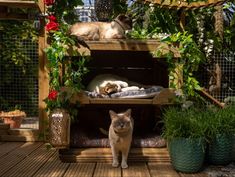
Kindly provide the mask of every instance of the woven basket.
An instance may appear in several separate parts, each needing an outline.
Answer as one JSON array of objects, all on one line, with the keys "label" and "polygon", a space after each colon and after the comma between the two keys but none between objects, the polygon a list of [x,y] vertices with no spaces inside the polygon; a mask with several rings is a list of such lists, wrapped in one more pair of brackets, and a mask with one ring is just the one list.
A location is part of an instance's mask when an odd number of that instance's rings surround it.
[{"label": "woven basket", "polygon": [[197,172],[201,170],[204,162],[205,153],[204,149],[204,145],[205,143],[200,139],[199,139],[198,139],[177,138],[169,142],[169,152],[172,164],[175,169],[175,170],[186,173],[193,173]]},{"label": "woven basket", "polygon": [[207,158],[209,163],[216,165],[225,165],[231,162],[232,158],[232,150],[233,146],[232,141],[233,141],[233,137],[232,135],[218,134],[211,143],[209,143],[207,154]]}]

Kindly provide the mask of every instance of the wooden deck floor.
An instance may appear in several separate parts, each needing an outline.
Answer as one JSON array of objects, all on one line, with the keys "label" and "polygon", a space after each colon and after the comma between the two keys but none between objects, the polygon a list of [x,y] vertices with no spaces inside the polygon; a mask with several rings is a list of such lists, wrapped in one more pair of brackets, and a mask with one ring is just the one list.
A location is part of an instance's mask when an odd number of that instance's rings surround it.
[{"label": "wooden deck floor", "polygon": [[188,174],[178,173],[174,171],[170,163],[129,163],[129,168],[123,170],[120,168],[112,168],[110,163],[62,163],[59,159],[58,155],[58,151],[54,149],[47,150],[44,144],[39,142],[35,143],[27,142],[0,142],[0,176],[5,177],[44,177],[206,177],[207,175],[203,172],[195,174]]}]

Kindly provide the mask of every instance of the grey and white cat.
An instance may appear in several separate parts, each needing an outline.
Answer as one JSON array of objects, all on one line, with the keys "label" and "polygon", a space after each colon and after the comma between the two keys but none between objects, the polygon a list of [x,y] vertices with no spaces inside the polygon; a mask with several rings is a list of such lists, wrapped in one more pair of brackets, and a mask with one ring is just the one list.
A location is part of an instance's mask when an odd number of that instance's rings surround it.
[{"label": "grey and white cat", "polygon": [[127,161],[128,156],[132,140],[132,137],[134,125],[134,121],[132,117],[131,116],[131,109],[128,109],[128,110],[122,113],[117,113],[111,110],[109,112],[111,119],[111,124],[109,130],[109,138],[113,159],[112,166],[114,167],[118,167],[119,165],[118,156],[121,151],[121,156],[122,158],[121,163],[121,167],[124,168],[128,168]]},{"label": "grey and white cat", "polygon": [[101,74],[99,75],[98,75],[94,78],[92,80],[87,87],[87,90],[93,92],[95,92],[101,94],[106,94],[124,91],[137,90],[143,89],[144,85],[131,81],[126,78],[121,77],[117,75],[111,74]]}]

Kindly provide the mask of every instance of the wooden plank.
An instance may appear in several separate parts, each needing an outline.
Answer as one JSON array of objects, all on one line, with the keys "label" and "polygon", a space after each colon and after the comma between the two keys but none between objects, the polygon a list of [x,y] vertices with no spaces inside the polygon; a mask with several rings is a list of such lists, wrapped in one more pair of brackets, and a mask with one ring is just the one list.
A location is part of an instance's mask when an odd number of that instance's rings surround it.
[{"label": "wooden plank", "polygon": [[32,142],[39,141],[38,136],[31,136],[15,135],[1,135],[1,139],[2,141],[13,142]]},{"label": "wooden plank", "polygon": [[47,161],[44,162],[46,163],[42,166],[41,167],[36,173],[36,174],[32,175],[35,177],[47,177],[45,176],[54,177],[62,177],[67,169],[69,165],[69,163],[63,163],[60,161],[57,153],[54,153],[51,158]]},{"label": "wooden plank", "polygon": [[199,173],[189,174],[183,173],[179,173],[180,175],[180,177],[210,177],[204,172],[197,172]]},{"label": "wooden plank", "polygon": [[205,1],[193,2],[189,3],[184,1],[180,1],[164,0],[165,1],[159,0],[145,0],[143,1],[148,2],[161,6],[161,7],[174,8],[184,8],[189,9],[205,7],[214,6],[222,4],[226,1],[224,0],[211,0]]},{"label": "wooden plank", "polygon": [[95,167],[95,163],[71,163],[69,166],[69,167],[64,175],[64,177],[76,177],[74,176],[83,177],[92,177],[92,176],[94,172]]},{"label": "wooden plank", "polygon": [[8,142],[6,143],[0,144],[0,157],[1,157],[8,154],[9,153],[14,150],[18,147],[23,145],[25,143],[19,142],[14,142],[10,143]]},{"label": "wooden plank", "polygon": [[0,6],[16,7],[17,8],[38,8],[38,6],[36,2],[32,0],[33,1],[18,0],[0,0]]},{"label": "wooden plank", "polygon": [[123,169],[123,171],[122,169],[123,177],[150,177],[150,176],[146,163],[131,163],[127,169]]},{"label": "wooden plank", "polygon": [[33,176],[35,173],[56,151],[57,150],[50,149],[52,150],[47,150],[45,146],[41,146],[41,147],[37,149],[32,153],[25,158],[23,159],[12,167],[10,171],[9,169],[5,174],[4,172],[4,176],[11,177],[15,177],[19,176],[23,177],[28,176]]},{"label": "wooden plank", "polygon": [[152,104],[152,99],[136,99],[120,98],[115,99],[117,98],[91,98],[89,100],[91,105],[92,104],[142,104],[140,105],[148,104]]},{"label": "wooden plank", "polygon": [[1,123],[0,124],[0,129],[3,130],[9,130],[10,129],[10,125],[9,124]]},{"label": "wooden plank", "polygon": [[18,129],[11,129],[8,131],[9,135],[14,135],[29,136],[38,136],[38,130],[36,129],[25,129],[22,128]]},{"label": "wooden plank", "polygon": [[174,89],[166,88],[157,95],[153,98],[153,104],[158,105],[165,105],[172,104],[174,100],[175,96],[175,91]]},{"label": "wooden plank", "polygon": [[[47,46],[46,42],[47,38],[46,31],[45,33],[45,28],[42,28],[39,34],[39,38],[38,41],[39,45],[38,52],[39,56],[38,60],[39,64],[38,75],[38,83],[39,89],[38,87],[39,93],[38,97],[39,115],[39,130],[42,134],[46,131],[47,127],[46,127],[45,123],[47,120],[47,114],[45,110],[46,106],[44,99],[48,96],[49,90],[49,80],[47,64],[48,61],[47,60],[46,55],[44,50]],[[38,3],[41,13],[45,13],[45,5],[43,0],[39,0]],[[45,20],[44,22],[43,20],[41,25],[44,26],[45,24]]]},{"label": "wooden plank", "polygon": [[116,168],[112,167],[111,163],[97,163],[95,170],[94,175],[93,177],[107,177],[105,176],[110,177],[121,177],[121,168]]},{"label": "wooden plank", "polygon": [[[1,130],[0,128],[0,136],[3,135],[7,135],[8,134],[8,130]],[[1,137],[0,140],[1,142]]]},{"label": "wooden plank", "polygon": [[[86,41],[86,42],[89,47],[91,51],[105,51],[109,50],[114,51],[155,51],[157,47],[161,47],[163,55],[164,53],[168,53],[169,50],[173,52],[175,58],[179,58],[180,57],[180,53],[176,49],[169,46],[168,45],[157,40],[143,40],[129,39],[125,40],[121,39],[119,40],[111,40],[91,41]],[[84,48],[80,46],[81,47],[77,50],[86,54],[89,54],[89,52],[84,50]]]},{"label": "wooden plank", "polygon": [[149,163],[148,166],[150,171],[151,177],[179,177],[179,174],[175,171],[170,163],[163,163],[159,162],[161,163]]},{"label": "wooden plank", "polygon": [[[64,162],[111,162],[112,160],[111,148],[77,148],[77,149],[61,150],[59,151],[60,155],[60,159]],[[170,162],[169,154],[166,148],[131,148],[128,158],[128,161],[133,162],[162,162],[167,163],[165,162]]]},{"label": "wooden plank", "polygon": [[41,146],[42,146],[42,143],[24,143],[24,144],[15,150],[10,152],[10,153],[6,155],[1,158],[0,159],[0,176],[7,176],[2,174],[4,174],[17,164],[20,162]]}]

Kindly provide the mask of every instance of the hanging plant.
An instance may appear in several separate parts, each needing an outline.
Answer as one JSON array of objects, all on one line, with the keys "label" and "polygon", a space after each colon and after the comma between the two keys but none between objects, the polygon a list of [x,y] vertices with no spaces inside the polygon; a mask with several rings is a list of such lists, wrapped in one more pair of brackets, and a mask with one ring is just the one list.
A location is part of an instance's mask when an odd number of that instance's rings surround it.
[{"label": "hanging plant", "polygon": [[[184,32],[182,33],[180,32],[176,34],[173,34],[161,41],[163,42],[179,51],[181,56],[180,58],[176,59],[172,58],[175,57],[171,51],[169,53],[163,54],[161,51],[161,47],[158,48],[153,54],[154,57],[165,57],[167,61],[170,75],[169,77],[170,83],[170,87],[173,88],[181,90],[179,93],[179,99],[178,101],[184,102],[188,100],[195,100],[195,98],[200,98],[199,94],[196,91],[201,89],[199,83],[195,77],[194,74],[198,69],[199,65],[206,59],[204,54],[197,45],[195,41],[193,40],[192,35],[187,33],[188,32]],[[177,80],[181,77],[182,77],[182,79],[181,83],[175,82],[175,80]]]},{"label": "hanging plant", "polygon": [[[48,37],[49,46],[45,50],[48,60],[49,77],[49,81],[50,89],[48,97],[44,100],[47,105],[46,110],[50,112],[57,108],[63,108],[67,110],[70,114],[72,118],[75,118],[77,114],[77,108],[79,105],[79,103],[71,103],[71,98],[78,92],[83,88],[82,81],[83,77],[88,71],[85,65],[88,60],[88,58],[80,55],[79,51],[73,47],[77,45],[77,40],[75,37],[68,34],[69,25],[67,22],[71,23],[77,19],[75,18],[71,18],[68,21],[68,16],[76,16],[74,11],[74,7],[78,6],[83,4],[81,0],[74,0],[68,3],[67,1],[60,0],[56,1],[52,0],[44,0],[44,2],[47,7],[47,22],[45,26],[45,30],[47,31]],[[79,56],[79,59],[73,59],[73,56]]]}]

